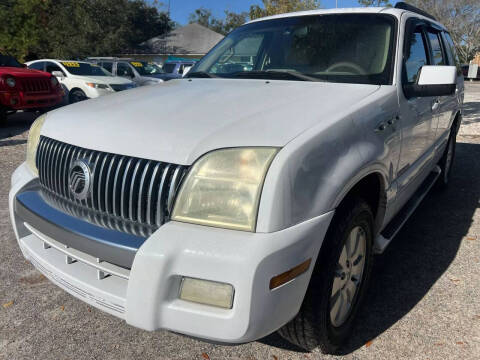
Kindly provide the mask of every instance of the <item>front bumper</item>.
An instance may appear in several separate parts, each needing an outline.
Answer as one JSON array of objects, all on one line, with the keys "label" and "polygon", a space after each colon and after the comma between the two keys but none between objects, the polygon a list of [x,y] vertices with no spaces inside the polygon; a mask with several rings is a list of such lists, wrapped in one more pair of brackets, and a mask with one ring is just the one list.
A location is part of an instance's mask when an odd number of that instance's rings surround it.
[{"label": "front bumper", "polygon": [[[15,211],[16,196],[34,177],[25,165],[20,166],[12,176],[12,186],[9,197],[10,213],[18,241],[24,255],[40,271],[60,287],[89,304],[126,320],[128,324],[147,330],[166,329],[192,336],[220,342],[239,343],[255,340],[275,331],[295,316],[300,307],[308,285],[313,266],[304,274],[273,290],[268,289],[271,278],[292,268],[310,258],[314,264],[333,213],[328,213],[308,221],[275,233],[251,233],[173,222],[169,222],[161,227],[140,246],[129,270],[104,262],[96,264],[93,256],[63,245],[20,217]],[[236,292],[232,309],[225,309],[184,301],[178,297],[181,280],[183,276],[232,284]],[[113,275],[100,279],[98,269],[103,266],[103,272]]]},{"label": "front bumper", "polygon": [[35,108],[52,107],[58,104],[62,101],[63,95],[60,93],[36,94],[29,94],[21,92],[0,92],[0,103],[7,107],[11,109],[18,110]]}]

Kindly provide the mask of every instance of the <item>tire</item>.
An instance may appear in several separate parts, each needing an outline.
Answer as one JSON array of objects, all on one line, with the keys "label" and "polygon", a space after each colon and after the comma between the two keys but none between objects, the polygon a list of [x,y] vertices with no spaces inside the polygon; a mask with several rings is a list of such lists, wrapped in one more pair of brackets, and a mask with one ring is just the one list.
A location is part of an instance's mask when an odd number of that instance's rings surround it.
[{"label": "tire", "polygon": [[[308,351],[318,347],[324,354],[336,354],[350,334],[355,317],[364,297],[370,277],[373,260],[372,246],[373,242],[373,230],[374,218],[371,210],[365,201],[361,199],[356,199],[345,204],[338,209],[328,231],[314,269],[306,295],[300,310],[296,317],[279,330],[279,334],[288,341]],[[343,296],[332,295],[333,286],[346,295],[354,282],[353,269],[360,265],[361,260],[350,263],[350,270],[341,269],[340,263],[344,257],[345,245],[356,229],[358,235],[351,238],[361,239],[357,236],[364,236],[365,241],[359,240],[358,244],[364,243],[363,271],[359,276],[357,289],[352,298],[350,309],[339,318],[336,310],[339,303],[333,299],[341,301]],[[352,265],[357,262],[356,267]],[[338,286],[343,283],[343,287]]]},{"label": "tire", "polygon": [[69,95],[69,103],[71,104],[82,101],[88,99],[88,98],[85,93],[81,90],[80,89],[76,89],[72,91],[71,91]]},{"label": "tire", "polygon": [[437,190],[442,191],[446,189],[450,181],[451,174],[455,156],[456,148],[456,137],[457,133],[455,124],[452,129],[443,155],[438,164],[441,169],[441,173],[437,180],[435,185]]},{"label": "tire", "polygon": [[3,126],[5,126],[7,122],[7,111],[4,107],[0,106],[0,127]]}]

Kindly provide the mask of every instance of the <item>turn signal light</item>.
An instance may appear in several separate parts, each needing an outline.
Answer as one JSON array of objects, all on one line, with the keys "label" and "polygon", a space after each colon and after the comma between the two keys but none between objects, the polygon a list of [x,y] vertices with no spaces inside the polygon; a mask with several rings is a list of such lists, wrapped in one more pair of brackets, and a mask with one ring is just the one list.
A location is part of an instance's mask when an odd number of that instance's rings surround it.
[{"label": "turn signal light", "polygon": [[274,289],[290,281],[304,273],[309,269],[310,265],[312,259],[310,258],[302,263],[287,271],[274,277],[270,281],[270,290]]}]

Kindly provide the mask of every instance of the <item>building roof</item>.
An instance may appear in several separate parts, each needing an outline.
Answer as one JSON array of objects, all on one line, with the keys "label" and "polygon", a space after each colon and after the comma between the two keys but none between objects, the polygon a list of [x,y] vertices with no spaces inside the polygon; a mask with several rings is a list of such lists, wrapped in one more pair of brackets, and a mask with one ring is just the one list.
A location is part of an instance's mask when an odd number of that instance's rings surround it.
[{"label": "building roof", "polygon": [[146,41],[141,44],[142,52],[146,53],[164,55],[204,55],[221,40],[225,37],[224,36],[216,32],[196,23],[193,23],[186,26],[176,29],[165,35],[155,37]]}]

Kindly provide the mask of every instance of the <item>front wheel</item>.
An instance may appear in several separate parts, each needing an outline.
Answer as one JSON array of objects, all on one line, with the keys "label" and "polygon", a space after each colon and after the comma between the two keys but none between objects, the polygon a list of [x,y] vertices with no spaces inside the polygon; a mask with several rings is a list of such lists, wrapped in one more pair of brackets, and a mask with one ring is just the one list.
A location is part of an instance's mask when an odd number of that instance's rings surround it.
[{"label": "front wheel", "polygon": [[4,126],[7,122],[7,111],[4,107],[0,106],[0,126]]},{"label": "front wheel", "polygon": [[336,353],[349,336],[351,331],[354,319],[364,296],[371,273],[372,261],[373,226],[374,222],[373,214],[366,202],[358,199],[338,208],[323,244],[303,303],[300,311],[294,319],[279,330],[280,335],[297,346],[309,350],[319,347],[323,353]]},{"label": "front wheel", "polygon": [[80,89],[76,89],[72,91],[71,91],[69,95],[69,103],[71,104],[82,101],[88,99],[88,98],[85,93],[81,90]]}]

